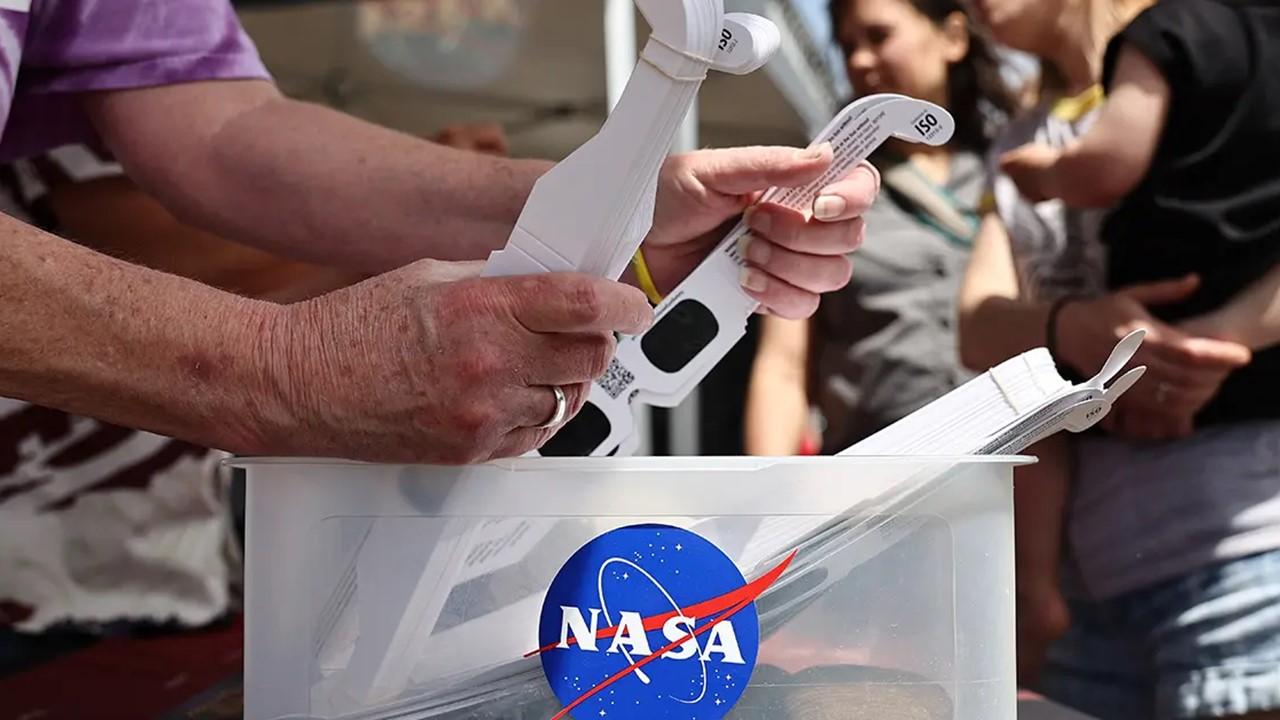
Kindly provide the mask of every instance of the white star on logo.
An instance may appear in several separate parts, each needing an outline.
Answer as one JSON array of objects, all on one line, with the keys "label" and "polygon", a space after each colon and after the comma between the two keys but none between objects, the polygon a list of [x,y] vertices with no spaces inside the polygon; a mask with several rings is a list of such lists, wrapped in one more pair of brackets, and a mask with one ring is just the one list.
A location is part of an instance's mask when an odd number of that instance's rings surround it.
[{"label": "white star on logo", "polygon": [[607,715],[607,713],[606,711],[602,709],[599,713],[600,716],[603,717]]},{"label": "white star on logo", "polygon": [[674,546],[677,551],[681,551],[682,549],[682,545],[680,544],[678,544]]},{"label": "white star on logo", "polygon": [[629,579],[629,574],[625,572],[624,572],[622,576],[622,579],[626,580]]},{"label": "white star on logo", "polygon": [[726,675],[725,679],[727,680],[725,681],[732,681],[732,675]]},{"label": "white star on logo", "polygon": [[714,702],[714,704],[718,706],[722,704],[722,700],[718,698],[716,698]]}]

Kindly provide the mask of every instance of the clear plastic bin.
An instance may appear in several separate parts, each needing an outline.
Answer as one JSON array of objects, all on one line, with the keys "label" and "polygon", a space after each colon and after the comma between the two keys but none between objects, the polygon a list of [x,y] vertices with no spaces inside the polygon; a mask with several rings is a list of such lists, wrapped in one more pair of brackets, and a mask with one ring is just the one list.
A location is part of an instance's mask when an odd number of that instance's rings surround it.
[{"label": "clear plastic bin", "polygon": [[[1029,457],[932,458],[814,457],[806,458],[536,458],[467,467],[397,466],[286,459],[238,460],[247,472],[246,718],[554,718],[567,704],[553,690],[543,663],[559,656],[621,670],[645,656],[602,637],[590,658],[586,642],[528,654],[548,645],[543,606],[554,580],[579,549],[605,535],[689,531],[714,546],[756,591],[771,570],[782,574],[734,616],[745,659],[735,665],[730,654],[653,654],[643,673],[633,669],[568,713],[579,720],[633,717],[611,702],[654,699],[649,717],[719,718],[724,712],[675,700],[671,683],[688,683],[688,697],[711,703],[709,692],[724,692],[730,718],[874,718],[878,720],[1015,720],[1012,468]],[[651,589],[610,590],[599,565],[601,628],[620,619],[618,608],[659,591],[677,608],[709,600],[701,586],[705,555],[673,555],[666,553],[634,558]],[[685,642],[677,648],[711,648],[713,632]],[[624,577],[615,565],[609,583]]]}]

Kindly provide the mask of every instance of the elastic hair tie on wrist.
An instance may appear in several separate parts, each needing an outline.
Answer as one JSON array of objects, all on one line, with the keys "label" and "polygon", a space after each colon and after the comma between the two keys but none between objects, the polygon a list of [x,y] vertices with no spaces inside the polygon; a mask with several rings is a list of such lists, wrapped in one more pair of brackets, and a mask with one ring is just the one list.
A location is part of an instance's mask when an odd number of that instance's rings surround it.
[{"label": "elastic hair tie on wrist", "polygon": [[663,299],[663,295],[657,288],[641,250],[638,248],[632,259],[632,264],[635,270],[639,287],[645,294],[653,305],[661,303]]}]

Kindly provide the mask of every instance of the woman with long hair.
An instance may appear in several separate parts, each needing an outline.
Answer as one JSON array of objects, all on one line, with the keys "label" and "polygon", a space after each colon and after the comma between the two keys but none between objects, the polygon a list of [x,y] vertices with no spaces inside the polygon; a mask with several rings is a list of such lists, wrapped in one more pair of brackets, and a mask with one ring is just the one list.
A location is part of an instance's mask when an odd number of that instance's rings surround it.
[{"label": "woman with long hair", "polygon": [[838,451],[948,392],[968,377],[957,360],[955,330],[955,297],[978,223],[978,205],[987,183],[983,158],[1000,117],[1014,110],[1014,102],[1002,79],[997,58],[957,0],[834,0],[830,5],[833,32],[846,60],[848,75],[856,94],[899,93],[933,102],[949,109],[957,123],[952,141],[938,148],[890,140],[874,158],[882,174],[882,194],[865,217],[869,229],[847,288],[824,296],[812,322],[765,317],[749,390],[746,430],[748,453],[782,455],[797,453],[810,438],[810,405],[817,404],[825,424],[820,443],[826,452]]}]

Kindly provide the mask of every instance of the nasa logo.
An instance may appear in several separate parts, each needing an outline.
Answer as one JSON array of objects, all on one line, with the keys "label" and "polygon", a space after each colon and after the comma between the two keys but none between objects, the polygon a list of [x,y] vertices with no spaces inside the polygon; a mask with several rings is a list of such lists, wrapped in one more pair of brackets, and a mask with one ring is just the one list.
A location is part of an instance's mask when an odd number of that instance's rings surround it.
[{"label": "nasa logo", "polygon": [[541,612],[538,651],[547,680],[564,707],[552,720],[569,716],[586,720],[622,720],[659,718],[713,720],[723,718],[741,697],[755,666],[759,644],[759,623],[754,600],[785,571],[791,557],[749,585],[731,559],[707,540],[689,531],[665,525],[634,525],[610,531],[581,547],[563,566],[548,589]]}]

